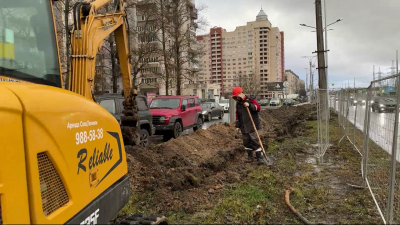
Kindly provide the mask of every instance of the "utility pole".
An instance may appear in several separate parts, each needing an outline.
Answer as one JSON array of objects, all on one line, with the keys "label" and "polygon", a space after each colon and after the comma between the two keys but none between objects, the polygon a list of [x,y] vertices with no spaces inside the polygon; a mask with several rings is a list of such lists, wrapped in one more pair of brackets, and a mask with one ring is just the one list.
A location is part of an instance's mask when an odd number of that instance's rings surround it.
[{"label": "utility pole", "polygon": [[316,56],[303,56],[300,58],[307,58],[309,61],[309,70],[310,80],[309,84],[310,92],[310,97],[312,103],[313,97],[313,79],[312,66],[313,68],[312,59]]},{"label": "utility pole", "polygon": [[310,69],[306,68],[305,67],[306,73],[306,79],[305,88],[307,93],[309,89],[308,79],[308,75],[309,77],[308,70]]},{"label": "utility pole", "polygon": [[373,82],[375,79],[375,65],[373,65]]},{"label": "utility pole", "polygon": [[326,4],[326,0],[324,0],[324,12],[325,26],[324,24],[325,28],[325,50],[326,50],[325,54],[325,58],[326,62],[325,60],[326,68],[325,70],[326,74],[326,78],[327,86],[326,84],[327,92],[329,87],[328,82],[328,39],[327,30],[328,32],[327,25],[327,21]]},{"label": "utility pole", "polygon": [[398,50],[396,50],[396,74],[400,73],[399,72],[398,67]]},{"label": "utility pole", "polygon": [[312,102],[314,94],[313,93],[313,80],[312,67],[312,63],[310,60],[309,65],[310,72],[309,70],[310,76],[310,92],[311,102]]},{"label": "utility pole", "polygon": [[316,16],[316,23],[317,43],[317,49],[318,63],[319,83],[319,88],[322,89],[327,89],[327,80],[326,75],[325,56],[324,43],[323,30],[322,17],[322,13],[321,0],[316,0],[315,2]]}]

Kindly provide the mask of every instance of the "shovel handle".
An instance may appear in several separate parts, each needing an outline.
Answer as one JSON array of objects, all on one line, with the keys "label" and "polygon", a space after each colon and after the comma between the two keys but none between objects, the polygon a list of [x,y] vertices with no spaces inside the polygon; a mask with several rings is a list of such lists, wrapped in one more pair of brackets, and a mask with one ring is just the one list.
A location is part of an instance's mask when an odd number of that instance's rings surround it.
[{"label": "shovel handle", "polygon": [[260,145],[262,150],[264,154],[265,157],[266,155],[263,145],[259,136],[259,134],[257,130],[251,115],[248,107],[245,107],[247,110],[249,117],[251,121],[256,134]]}]

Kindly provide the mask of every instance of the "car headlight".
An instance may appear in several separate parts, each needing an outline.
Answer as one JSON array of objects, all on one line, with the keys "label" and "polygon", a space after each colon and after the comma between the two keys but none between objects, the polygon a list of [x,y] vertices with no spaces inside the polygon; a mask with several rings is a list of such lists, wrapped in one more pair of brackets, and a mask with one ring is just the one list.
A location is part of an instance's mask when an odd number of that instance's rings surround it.
[{"label": "car headlight", "polygon": [[379,104],[380,107],[386,107],[382,104]]},{"label": "car headlight", "polygon": [[362,103],[365,103],[367,101],[363,100],[362,99]]},{"label": "car headlight", "polygon": [[357,103],[357,100],[354,100],[354,103]]},{"label": "car headlight", "polygon": [[207,111],[203,111],[202,114],[207,114]]}]

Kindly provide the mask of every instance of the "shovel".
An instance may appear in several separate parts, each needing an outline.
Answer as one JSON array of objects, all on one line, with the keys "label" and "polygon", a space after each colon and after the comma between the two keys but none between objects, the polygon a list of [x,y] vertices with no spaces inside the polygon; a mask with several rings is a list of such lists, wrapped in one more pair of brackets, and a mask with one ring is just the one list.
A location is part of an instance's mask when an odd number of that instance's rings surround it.
[{"label": "shovel", "polygon": [[272,164],[271,160],[267,157],[262,143],[260,137],[253,120],[248,107],[245,107],[248,113],[249,117],[251,121],[256,134],[260,145],[262,150],[262,152],[266,161],[267,161],[267,165],[269,166],[273,165]]}]

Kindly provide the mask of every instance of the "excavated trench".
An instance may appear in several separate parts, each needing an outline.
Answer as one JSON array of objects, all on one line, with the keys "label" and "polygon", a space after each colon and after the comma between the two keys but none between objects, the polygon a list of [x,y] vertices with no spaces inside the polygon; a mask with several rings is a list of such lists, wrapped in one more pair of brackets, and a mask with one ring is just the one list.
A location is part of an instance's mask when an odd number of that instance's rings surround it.
[{"label": "excavated trench", "polygon": [[[244,163],[245,153],[240,137],[235,132],[234,124],[220,123],[212,126],[206,130],[199,130],[189,135],[180,137],[158,145],[151,145],[147,148],[131,147],[126,148],[130,176],[132,177],[131,186],[135,204],[139,203],[140,207],[148,213],[156,213],[163,214],[163,212],[178,211],[188,213],[194,213],[199,205],[212,204],[209,200],[218,192],[223,190],[224,185],[237,182],[247,175],[249,168],[256,167],[257,163]],[[297,125],[305,120],[313,120],[315,116],[310,113],[315,110],[313,105],[306,105],[295,107],[284,107],[274,110],[261,111],[260,117],[264,129],[259,133],[266,148],[271,140],[283,141],[285,137],[301,135],[303,127],[296,129]]]}]

